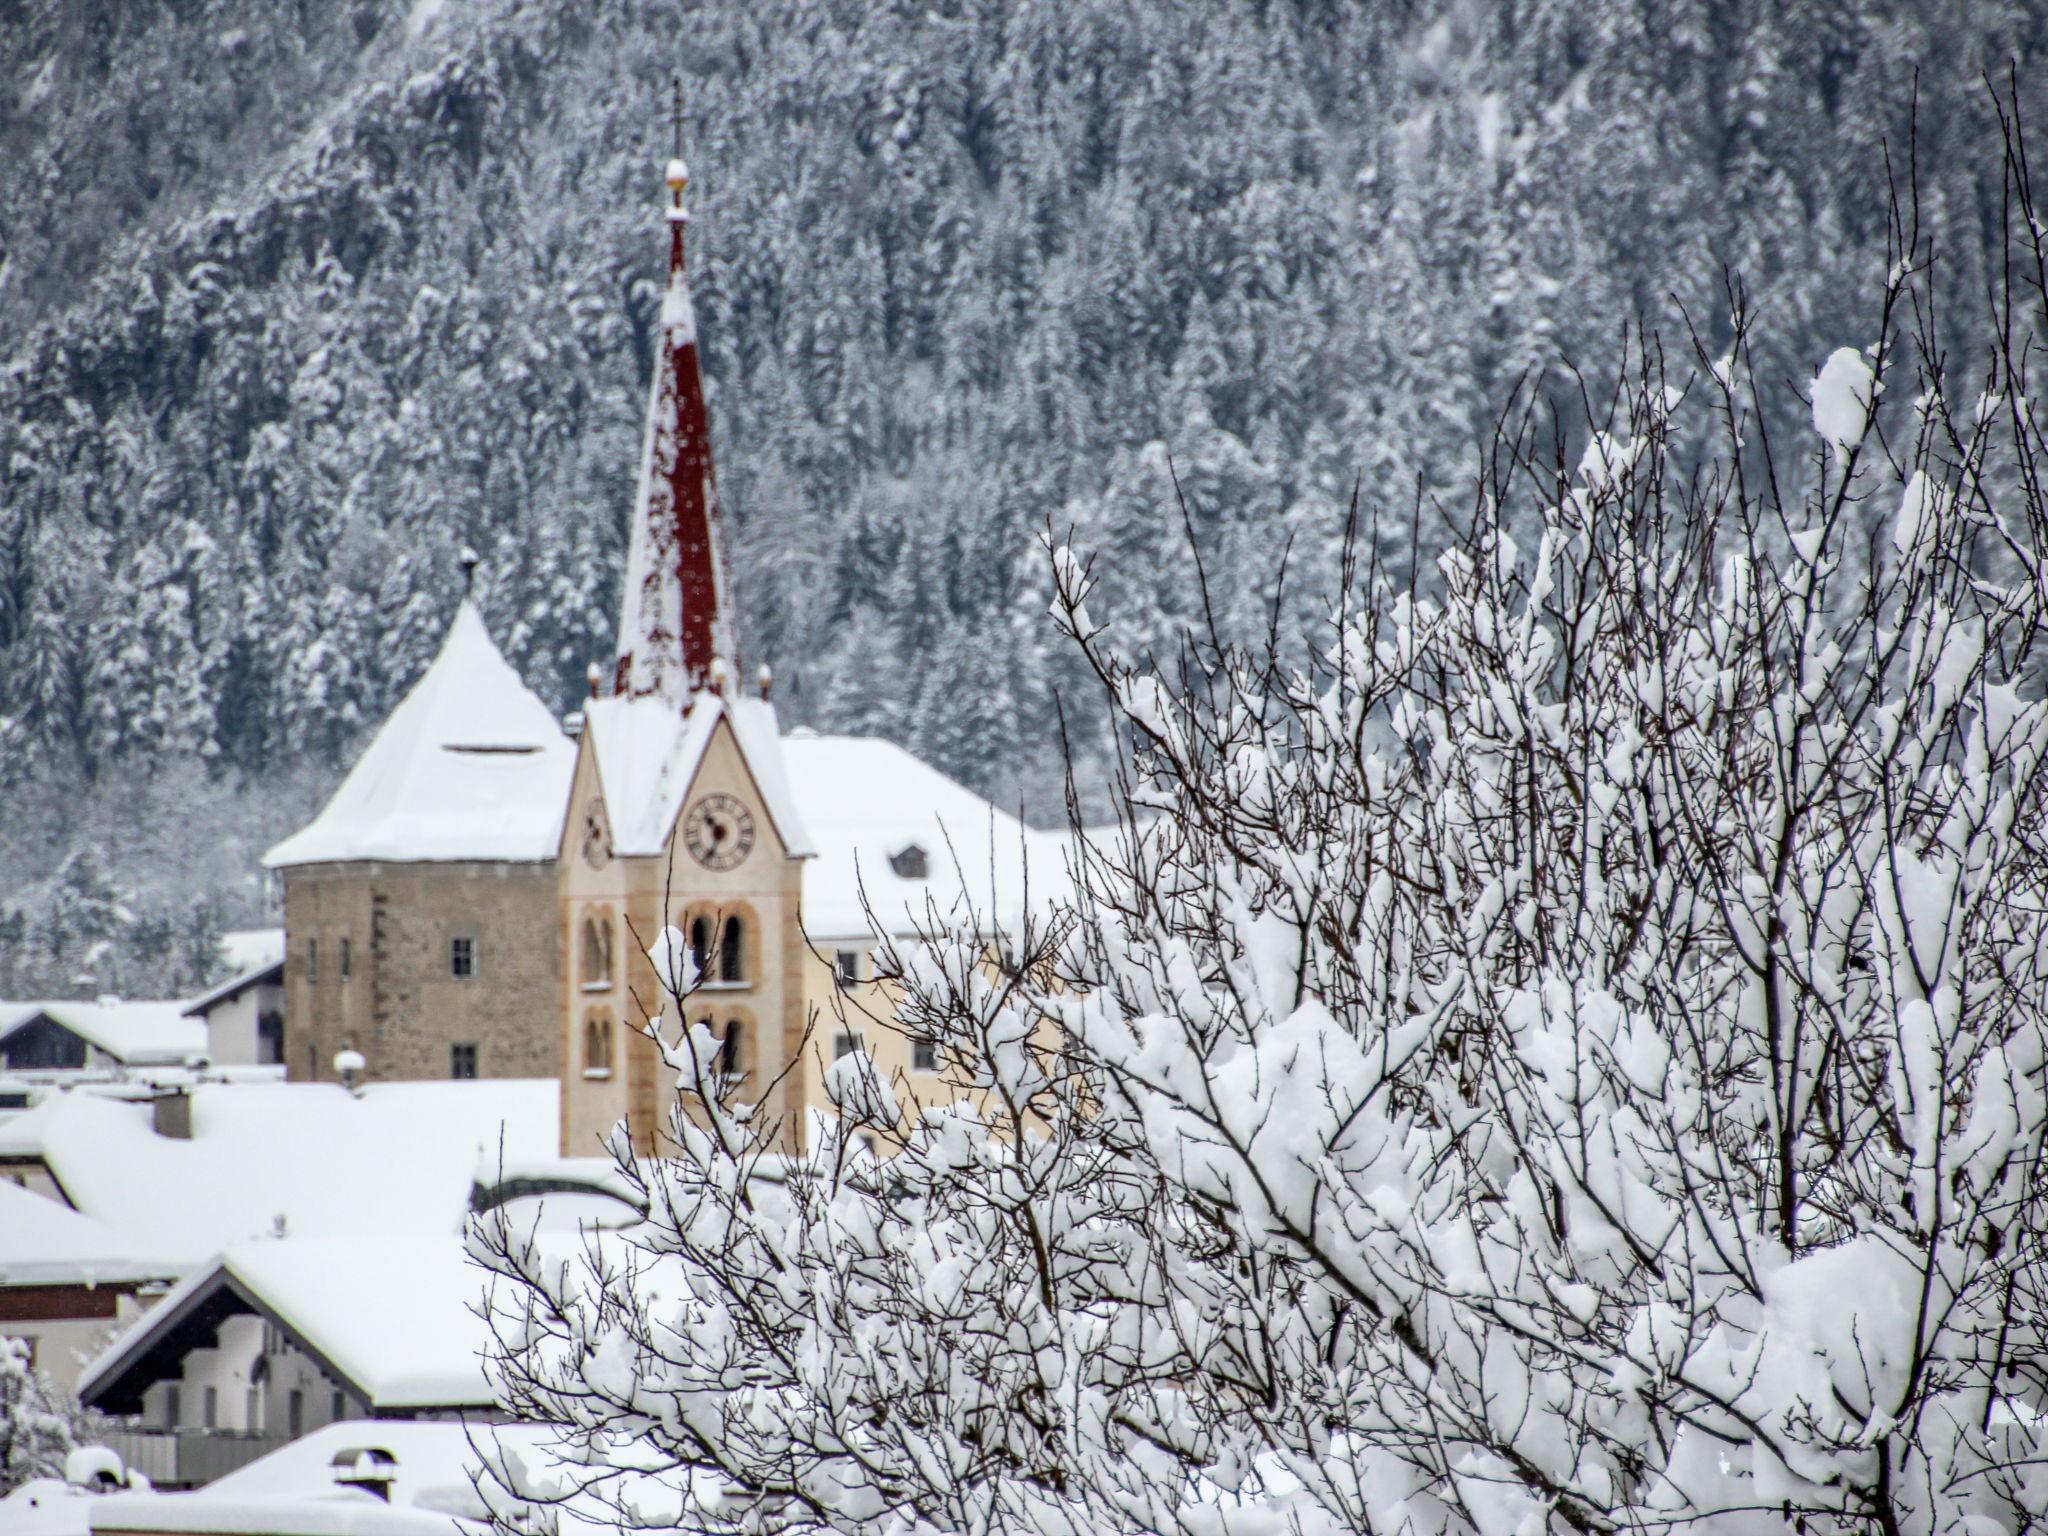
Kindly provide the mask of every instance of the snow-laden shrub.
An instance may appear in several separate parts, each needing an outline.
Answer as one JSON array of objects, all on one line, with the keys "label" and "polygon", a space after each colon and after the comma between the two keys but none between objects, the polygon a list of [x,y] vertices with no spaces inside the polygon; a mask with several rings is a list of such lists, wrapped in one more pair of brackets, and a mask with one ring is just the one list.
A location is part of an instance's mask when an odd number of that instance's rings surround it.
[{"label": "snow-laden shrub", "polygon": [[27,1344],[19,1338],[0,1337],[0,1495],[32,1479],[61,1476],[76,1442],[77,1410],[68,1407],[30,1363]]},{"label": "snow-laden shrub", "polygon": [[[702,1042],[670,1052],[685,1093],[673,1159],[637,1168],[651,1222],[566,1261],[498,1230],[481,1247],[513,1285],[495,1366],[509,1407],[559,1421],[590,1498],[654,1474],[675,1499],[615,1498],[619,1522],[847,1531],[1346,1531],[1461,1536],[1566,1530],[2021,1532],[2048,1523],[2042,1152],[2048,1125],[2048,719],[2041,638],[2048,619],[2048,452],[2024,370],[2044,331],[2040,289],[2014,282],[1980,375],[1957,378],[1920,300],[1924,271],[1904,234],[1869,348],[1825,360],[1801,470],[1754,432],[1758,379],[1739,301],[1732,350],[1674,378],[1654,347],[1634,357],[1583,454],[1505,418],[1471,517],[1421,581],[1397,590],[1367,552],[1306,660],[1250,655],[1197,635],[1173,672],[1119,654],[1077,553],[1054,549],[1055,619],[1094,667],[1130,744],[1120,823],[1077,840],[1075,899],[1018,933],[952,923],[886,964],[903,997],[894,1025],[936,1042],[954,1100],[928,1104],[854,1059],[802,1153],[693,1070]],[[2038,275],[2045,244],[2022,191],[2015,239]]]}]

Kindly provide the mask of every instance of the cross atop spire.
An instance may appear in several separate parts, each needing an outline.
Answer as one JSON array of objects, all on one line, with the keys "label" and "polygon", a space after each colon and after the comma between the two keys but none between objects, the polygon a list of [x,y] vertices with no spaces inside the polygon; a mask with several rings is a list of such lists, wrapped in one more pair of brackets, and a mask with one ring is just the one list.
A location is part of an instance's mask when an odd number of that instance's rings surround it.
[{"label": "cross atop spire", "polygon": [[715,485],[694,318],[685,265],[685,234],[690,218],[683,198],[690,179],[681,155],[682,108],[680,79],[673,84],[671,106],[672,154],[663,177],[671,198],[666,214],[670,237],[668,280],[663,296],[641,471],[630,533],[615,677],[616,692],[628,697],[659,695],[686,710],[697,692],[712,685],[716,670],[731,676],[735,658],[722,538],[722,521]]}]

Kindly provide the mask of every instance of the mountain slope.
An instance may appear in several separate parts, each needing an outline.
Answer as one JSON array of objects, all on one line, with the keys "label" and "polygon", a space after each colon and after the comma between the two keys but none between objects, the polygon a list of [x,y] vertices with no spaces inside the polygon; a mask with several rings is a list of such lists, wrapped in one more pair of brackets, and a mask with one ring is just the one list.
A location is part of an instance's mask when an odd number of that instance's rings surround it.
[{"label": "mountain slope", "polygon": [[[1401,544],[1416,483],[1453,493],[1506,386],[1556,356],[1606,360],[1624,321],[1718,314],[1723,263],[1738,266],[1770,325],[1772,371],[1795,385],[1864,318],[1859,299],[1884,266],[1879,141],[1904,142],[1918,65],[1924,210],[1959,294],[1980,291],[1999,185],[1981,76],[2016,57],[2031,92],[2048,31],[2037,9],[1993,4],[1466,4],[1446,12],[1311,0],[1191,7],[1168,0],[913,4],[756,0],[537,7],[496,0],[301,6],[226,0],[152,7],[0,3],[0,339],[0,777],[47,816],[0,839],[0,875],[34,927],[64,857],[93,843],[140,900],[190,903],[187,870],[246,905],[221,847],[312,796],[425,663],[458,596],[457,550],[482,551],[485,615],[537,688],[566,708],[609,643],[661,251],[656,205],[669,77],[682,74],[694,192],[693,265],[749,658],[773,661],[792,718],[891,734],[981,786],[1046,785],[1065,661],[1047,632],[1037,536],[1050,520],[1102,549],[1120,611],[1162,644],[1192,608],[1164,447],[1186,486],[1230,624],[1254,623],[1286,535],[1319,580],[1355,480]],[[184,836],[139,853],[103,808],[152,804],[174,783]]]}]

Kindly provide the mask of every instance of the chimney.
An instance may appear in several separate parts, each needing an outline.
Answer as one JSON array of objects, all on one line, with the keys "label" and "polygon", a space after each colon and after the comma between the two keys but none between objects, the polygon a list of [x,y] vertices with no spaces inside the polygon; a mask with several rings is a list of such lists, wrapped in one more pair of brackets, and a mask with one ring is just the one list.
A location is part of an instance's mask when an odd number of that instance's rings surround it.
[{"label": "chimney", "polygon": [[387,1450],[375,1447],[345,1449],[336,1453],[331,1463],[335,1483],[339,1486],[359,1489],[389,1503],[392,1484],[396,1481],[398,1469],[395,1457]]},{"label": "chimney", "polygon": [[152,1121],[155,1134],[168,1139],[190,1140],[192,1135],[192,1102],[190,1088],[180,1086],[161,1090],[152,1099]]}]

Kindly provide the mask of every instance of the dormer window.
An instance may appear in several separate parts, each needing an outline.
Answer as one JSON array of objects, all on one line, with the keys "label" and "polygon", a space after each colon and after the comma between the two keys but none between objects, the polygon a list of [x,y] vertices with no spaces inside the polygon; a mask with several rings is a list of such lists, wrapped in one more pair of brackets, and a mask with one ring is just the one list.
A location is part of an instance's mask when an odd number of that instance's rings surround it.
[{"label": "dormer window", "polygon": [[889,863],[895,875],[903,879],[920,880],[929,879],[929,858],[925,848],[913,842],[903,845],[889,855]]}]

